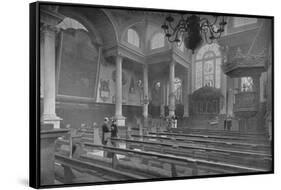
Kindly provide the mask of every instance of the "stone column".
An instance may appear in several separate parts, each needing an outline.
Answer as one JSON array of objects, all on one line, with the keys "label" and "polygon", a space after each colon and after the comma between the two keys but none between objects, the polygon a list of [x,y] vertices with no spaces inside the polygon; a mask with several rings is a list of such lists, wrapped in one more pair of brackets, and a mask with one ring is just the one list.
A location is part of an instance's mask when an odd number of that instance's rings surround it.
[{"label": "stone column", "polygon": [[115,90],[116,94],[115,111],[115,117],[117,121],[117,126],[125,126],[125,118],[122,114],[122,64],[123,58],[119,55],[117,55],[116,60],[116,83]]},{"label": "stone column", "polygon": [[222,109],[220,106],[220,114],[227,114],[227,77],[226,75],[222,73],[221,78],[221,89],[223,96],[223,105]]},{"label": "stone column", "polygon": [[189,69],[186,69],[185,76],[184,74],[183,89],[183,96],[184,100],[183,98],[184,108],[184,116],[182,117],[189,117],[189,102],[190,86],[190,82],[191,82],[190,78],[190,74]]},{"label": "stone column", "polygon": [[143,97],[144,102],[143,107],[143,117],[146,118],[148,117],[148,101],[147,103],[148,99],[148,66],[149,65],[145,64],[143,70],[143,93],[144,93],[143,95],[144,99]]},{"label": "stone column", "polygon": [[59,128],[60,126],[60,118],[56,116],[56,109],[55,111],[56,105],[56,95],[55,62],[55,44],[56,28],[52,26],[48,25],[44,25],[41,31],[42,40],[41,48],[41,51],[42,59],[44,67],[44,87],[43,91],[44,95],[43,102],[43,109],[42,120],[43,124],[53,124],[54,128]]},{"label": "stone column", "polygon": [[192,54],[191,57],[192,58],[191,61],[192,69],[193,69],[191,73],[190,71],[191,78],[190,76],[191,80],[190,78],[191,83],[191,87],[190,89],[192,94],[196,89],[196,67],[195,62],[196,58],[196,54]]},{"label": "stone column", "polygon": [[165,102],[166,96],[165,98],[166,94],[165,92],[166,90],[165,85],[166,87],[165,80],[162,80],[161,85],[161,101],[160,112],[160,116],[164,116],[163,117],[165,116]]},{"label": "stone column", "polygon": [[174,116],[175,114],[175,82],[174,84],[175,78],[175,62],[173,59],[169,66],[169,88],[170,86],[169,93],[169,116]]},{"label": "stone column", "polygon": [[41,117],[40,134],[40,158],[41,162],[40,167],[40,181],[41,185],[51,185],[55,184],[54,159],[55,145],[56,138],[66,135],[69,129],[59,129],[60,123],[60,118],[56,116],[56,99],[55,101],[56,93],[56,77],[55,72],[56,58],[55,51],[56,29],[55,27],[64,17],[58,13],[54,10],[49,9],[44,6],[40,8],[40,25],[43,25],[40,29],[40,64],[42,67],[41,74],[43,78],[42,94],[43,102],[43,112]]},{"label": "stone column", "polygon": [[148,95],[148,65],[146,64],[144,64],[143,71],[143,126],[141,124],[140,133],[141,137],[143,134],[143,127],[146,129],[148,126],[147,127],[148,117],[148,103],[149,105],[148,98],[149,100]]}]

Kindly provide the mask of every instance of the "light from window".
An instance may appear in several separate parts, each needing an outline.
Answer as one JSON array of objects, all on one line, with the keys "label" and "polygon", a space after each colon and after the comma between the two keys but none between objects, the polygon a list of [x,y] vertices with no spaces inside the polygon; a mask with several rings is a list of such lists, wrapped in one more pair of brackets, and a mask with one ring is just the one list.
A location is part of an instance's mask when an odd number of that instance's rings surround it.
[{"label": "light from window", "polygon": [[218,88],[220,88],[221,80],[221,76],[220,78],[221,72],[221,62],[222,60],[220,56],[219,46],[216,44],[208,45],[203,46],[198,52],[196,56],[196,68],[195,83],[196,89],[200,88],[204,86],[208,86]]},{"label": "light from window", "polygon": [[242,77],[241,80],[241,91],[244,92],[249,92],[253,91],[253,79],[250,77]]},{"label": "light from window", "polygon": [[184,52],[184,48],[185,46],[184,45],[183,38],[184,37],[180,36],[180,43],[179,41],[177,48],[178,46],[178,49],[182,51],[183,52]]},{"label": "light from window", "polygon": [[164,34],[160,33],[158,33],[154,35],[151,41],[151,49],[155,49],[159,48],[164,47],[165,43],[165,39]]},{"label": "light from window", "polygon": [[127,37],[128,37],[127,39],[128,43],[129,43],[137,47],[140,47],[140,39],[138,33],[133,29],[128,29],[128,33]]},{"label": "light from window", "polygon": [[233,24],[234,27],[240,27],[246,25],[257,23],[257,18],[253,18],[239,17],[234,17]]}]

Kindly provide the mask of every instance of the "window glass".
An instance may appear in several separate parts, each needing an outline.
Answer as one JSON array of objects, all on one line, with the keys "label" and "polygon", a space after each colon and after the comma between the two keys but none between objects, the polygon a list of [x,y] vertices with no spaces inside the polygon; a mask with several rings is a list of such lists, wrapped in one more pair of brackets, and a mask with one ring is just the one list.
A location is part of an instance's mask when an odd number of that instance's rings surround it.
[{"label": "window glass", "polygon": [[218,88],[220,88],[221,81],[221,61],[222,61],[220,52],[218,44],[214,43],[212,44],[207,44],[200,48],[196,56],[195,65],[195,89],[198,89],[204,86],[208,86]]},{"label": "window glass", "polygon": [[250,77],[242,77],[241,80],[241,91],[244,92],[249,92],[253,91],[253,79]]},{"label": "window glass", "polygon": [[127,39],[128,43],[129,43],[137,47],[140,47],[140,39],[138,33],[133,29],[128,29],[128,33],[127,37],[128,37]]}]

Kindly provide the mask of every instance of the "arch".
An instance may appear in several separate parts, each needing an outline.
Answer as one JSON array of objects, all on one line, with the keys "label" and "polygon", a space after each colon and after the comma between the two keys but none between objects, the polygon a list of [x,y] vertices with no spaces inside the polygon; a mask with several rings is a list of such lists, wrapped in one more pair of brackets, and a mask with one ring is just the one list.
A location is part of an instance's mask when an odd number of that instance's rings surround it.
[{"label": "arch", "polygon": [[95,37],[98,37],[100,43],[101,43],[105,46],[110,46],[114,45],[118,43],[118,37],[116,27],[112,19],[106,10],[98,8],[92,8],[78,7],[80,8],[74,7],[76,8],[65,7],[61,6],[59,10],[61,14],[72,18],[77,20],[83,24]]},{"label": "arch", "polygon": [[114,18],[110,12],[105,9],[102,9],[103,11],[110,21],[113,27],[116,40],[117,41],[119,41],[119,37],[117,36],[119,36],[117,32],[117,25],[115,21],[114,22]]},{"label": "arch", "polygon": [[[160,27],[158,27],[162,25],[160,24],[163,24],[161,19],[157,19],[157,17],[148,17],[147,19],[148,27],[146,33],[146,48],[150,49],[151,51],[151,42],[153,37],[159,33],[164,33],[163,29]],[[168,42],[165,36],[164,37],[164,46],[161,48],[171,48],[172,46],[172,44]],[[156,50],[155,48],[154,50]]]},{"label": "arch", "polygon": [[66,30],[64,29],[71,29],[69,28],[76,29],[80,29],[88,32],[88,29],[82,24],[78,21],[74,19],[69,17],[65,17],[60,23],[55,26],[59,28]]},{"label": "arch", "polygon": [[[144,45],[144,39],[143,41],[144,37],[143,34],[144,32],[140,30],[145,27],[142,27],[142,24],[144,24],[143,20],[136,22],[132,22],[122,29],[122,34],[121,36],[122,42],[125,42],[130,44],[139,49],[134,49],[139,51],[141,48],[143,51]],[[134,30],[138,36],[139,40],[139,44],[138,46],[128,42],[128,32],[130,29]],[[132,47],[131,45],[130,49]]]},{"label": "arch", "polygon": [[88,19],[84,16],[76,11],[73,11],[69,9],[64,9],[60,8],[60,13],[67,17],[69,17],[79,22],[85,27],[91,35],[91,40],[96,43],[101,44],[103,43],[103,41],[98,31]]},{"label": "arch", "polygon": [[203,61],[204,60],[212,59],[217,56],[215,52],[214,51],[210,51],[210,50],[206,52],[205,52],[202,57]]},{"label": "arch", "polygon": [[155,33],[152,37],[150,41],[150,47],[153,51],[153,49],[157,49],[165,46],[165,36],[162,32],[158,32],[156,33]]},{"label": "arch", "polygon": [[215,52],[213,53],[217,56],[221,56],[220,46],[216,43],[211,43],[213,44],[206,44],[201,47],[198,51],[196,55],[196,60],[200,60],[203,59],[204,54],[209,51]]},{"label": "arch", "polygon": [[140,37],[138,33],[135,29],[131,28],[130,27],[127,31],[127,37],[126,41],[130,44],[135,46],[139,48],[140,48]]}]

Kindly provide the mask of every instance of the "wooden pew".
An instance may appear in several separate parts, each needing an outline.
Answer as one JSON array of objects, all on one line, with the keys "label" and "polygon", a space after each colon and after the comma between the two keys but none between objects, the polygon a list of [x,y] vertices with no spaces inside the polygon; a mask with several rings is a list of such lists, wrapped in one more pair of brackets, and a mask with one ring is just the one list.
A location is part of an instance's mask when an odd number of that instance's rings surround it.
[{"label": "wooden pew", "polygon": [[267,170],[248,167],[231,164],[228,164],[219,162],[207,161],[208,160],[190,158],[190,157],[177,156],[169,154],[165,154],[154,152],[146,151],[142,151],[127,149],[114,147],[110,147],[101,145],[96,145],[92,143],[84,143],[85,148],[90,149],[88,150],[94,149],[112,152],[115,154],[119,154],[127,156],[132,156],[140,158],[152,159],[157,161],[159,162],[163,162],[171,164],[171,172],[173,177],[177,176],[176,165],[181,165],[179,166],[187,167],[192,169],[192,174],[194,175],[198,175],[198,171],[201,170],[216,172],[219,174],[226,173],[240,173],[247,172],[245,173],[254,172],[266,172]]},{"label": "wooden pew", "polygon": [[[116,161],[116,157],[104,157],[105,155],[106,154],[102,153],[104,156],[98,156],[94,155],[92,151],[88,151],[84,150],[79,152],[83,154],[73,156],[72,158],[75,158],[80,160],[81,161],[91,162],[105,166],[115,168],[117,168],[117,162],[118,164],[118,169],[127,172],[132,172],[146,177],[147,178],[157,178],[170,177],[170,173],[160,168],[157,168],[153,167],[143,164],[137,163],[133,163],[129,158],[129,160],[124,158],[124,159]],[[57,152],[57,154],[63,155],[67,157],[70,155],[69,146],[70,142],[67,140],[60,140],[56,143],[61,146],[63,145],[67,145],[68,147],[64,148]]]},{"label": "wooden pew", "polygon": [[[234,136],[224,136],[218,135],[200,134],[195,134],[191,133],[187,134],[181,133],[161,132],[159,133],[151,132],[148,134],[152,135],[163,136],[163,135],[170,136],[182,137],[195,138],[200,138],[216,140],[218,139],[221,140],[233,141],[242,142],[249,142],[247,143],[254,142],[258,142],[261,140],[257,139],[249,139],[248,137]],[[257,144],[265,144],[264,140],[263,143],[254,143]]]},{"label": "wooden pew", "polygon": [[111,138],[112,141],[118,142],[122,142],[126,143],[128,148],[139,148],[142,150],[154,151],[164,153],[168,153],[176,155],[185,156],[189,156],[199,158],[203,158],[209,160],[218,161],[222,161],[228,163],[235,163],[243,165],[251,166],[268,168],[271,163],[272,159],[270,154],[267,154],[249,151],[234,150],[230,150],[218,148],[211,148],[195,146],[187,145],[177,145],[170,143],[157,142],[153,141],[136,140],[120,138]]},{"label": "wooden pew", "polygon": [[218,130],[200,129],[182,128],[179,128],[175,129],[169,129],[171,130],[165,132],[169,132],[175,133],[188,134],[197,134],[212,135],[229,136],[234,136],[248,138],[257,138],[257,137],[262,139],[267,137],[266,136],[265,133],[252,133],[254,132],[249,133],[245,133],[237,131],[230,131]]},{"label": "wooden pew", "polygon": [[[173,177],[178,176],[177,172],[176,165],[178,165],[190,168],[192,171],[192,176],[198,175],[198,171],[205,171],[205,174],[212,172],[216,174],[231,173],[242,172],[266,172],[267,170],[235,165],[233,164],[228,164],[220,162],[209,161],[202,159],[195,159],[190,157],[174,156],[176,155],[167,154],[152,152],[144,151],[146,152],[127,149],[97,145],[91,143],[83,142],[83,147],[90,150],[95,149],[106,151],[115,153],[113,155],[119,154],[131,157],[143,158],[144,159],[153,160],[157,162],[163,162],[167,163],[171,165],[171,176]],[[118,161],[115,156],[112,160],[112,167],[115,168],[119,161]],[[66,144],[70,144],[67,140],[60,140],[61,142]]]},{"label": "wooden pew", "polygon": [[97,175],[97,171],[98,173],[107,175],[107,179],[109,176],[114,180],[128,180],[145,179],[145,177],[131,173],[121,171],[117,169],[112,168],[103,166],[95,163],[82,161],[78,159],[72,158],[58,154],[55,154],[55,162],[61,165],[64,169],[63,183],[67,184],[69,183],[73,183],[75,176],[73,170],[90,174],[91,175]]},{"label": "wooden pew", "polygon": [[145,135],[141,136],[137,135],[132,135],[132,138],[139,138],[137,139],[143,138],[141,139],[155,140],[161,142],[171,142],[175,144],[191,144],[199,146],[211,147],[218,148],[225,148],[229,150],[246,150],[260,152],[266,153],[270,153],[270,147],[269,145],[255,144],[251,143],[233,142],[222,141],[205,139],[199,138],[189,138],[170,136],[170,137],[165,135],[161,136],[149,135]]}]

